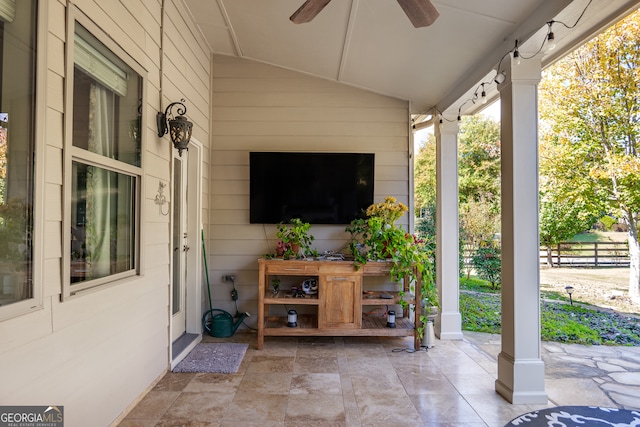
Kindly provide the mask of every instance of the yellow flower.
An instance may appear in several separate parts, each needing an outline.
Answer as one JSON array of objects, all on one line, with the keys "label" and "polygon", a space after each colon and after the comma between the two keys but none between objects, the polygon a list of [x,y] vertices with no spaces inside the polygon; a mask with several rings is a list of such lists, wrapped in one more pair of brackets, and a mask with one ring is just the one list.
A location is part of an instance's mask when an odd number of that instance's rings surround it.
[{"label": "yellow flower", "polygon": [[401,217],[408,211],[408,207],[401,202],[397,202],[396,198],[389,196],[387,196],[383,202],[370,205],[367,209],[366,214],[370,217],[381,217],[385,223],[392,224]]}]

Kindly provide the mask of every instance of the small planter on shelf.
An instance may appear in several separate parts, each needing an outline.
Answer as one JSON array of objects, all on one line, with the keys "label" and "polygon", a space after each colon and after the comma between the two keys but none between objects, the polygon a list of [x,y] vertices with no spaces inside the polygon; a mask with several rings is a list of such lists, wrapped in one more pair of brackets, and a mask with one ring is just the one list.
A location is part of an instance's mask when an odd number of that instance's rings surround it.
[{"label": "small planter on shelf", "polygon": [[297,259],[300,255],[302,250],[302,257],[312,256],[317,255],[317,251],[311,249],[311,244],[315,238],[309,233],[311,225],[298,218],[293,218],[287,223],[280,223],[276,226],[278,227],[277,236],[280,240],[277,244],[276,251],[276,256],[282,256],[286,259]]}]

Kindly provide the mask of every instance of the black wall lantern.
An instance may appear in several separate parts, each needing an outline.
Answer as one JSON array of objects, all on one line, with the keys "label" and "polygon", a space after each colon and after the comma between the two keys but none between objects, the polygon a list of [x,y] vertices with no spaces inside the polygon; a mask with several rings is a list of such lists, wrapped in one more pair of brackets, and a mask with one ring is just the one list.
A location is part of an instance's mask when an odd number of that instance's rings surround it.
[{"label": "black wall lantern", "polygon": [[[179,152],[180,157],[183,150],[188,150],[188,146],[192,133],[193,123],[187,120],[185,116],[187,110],[184,104],[185,100],[183,99],[179,102],[174,102],[168,105],[164,113],[158,112],[157,117],[158,136],[161,137],[168,133],[169,133],[174,146]],[[174,118],[171,109],[177,105],[182,107],[177,107],[178,116]],[[168,118],[169,114],[171,118]]]}]

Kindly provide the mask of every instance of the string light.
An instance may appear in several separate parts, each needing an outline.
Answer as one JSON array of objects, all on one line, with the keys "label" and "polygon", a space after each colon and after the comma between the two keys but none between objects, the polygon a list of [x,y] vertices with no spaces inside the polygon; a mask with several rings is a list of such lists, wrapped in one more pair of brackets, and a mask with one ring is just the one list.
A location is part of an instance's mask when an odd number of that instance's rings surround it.
[{"label": "string light", "polygon": [[547,51],[552,51],[556,46],[555,37],[552,28],[554,21],[550,21],[549,23],[548,21],[549,30],[546,39]]},{"label": "string light", "polygon": [[513,58],[515,61],[517,66],[521,64],[521,57],[519,53],[518,46],[518,41],[516,38],[515,43],[515,47],[513,53]]},{"label": "string light", "polygon": [[[461,114],[463,106],[470,101],[475,104],[475,102],[478,98],[478,90],[482,89],[480,97],[481,103],[485,104],[488,100],[485,89],[485,85],[489,85],[493,83],[499,85],[504,82],[506,78],[506,74],[502,71],[502,63],[507,56],[512,55],[516,65],[520,65],[522,59],[531,59],[540,53],[545,46],[549,52],[556,47],[555,35],[551,28],[555,22],[562,25],[568,29],[573,29],[580,22],[593,0],[589,0],[574,24],[568,25],[561,21],[550,21],[546,23],[548,26],[548,32],[538,50],[530,56],[523,56],[519,51],[517,38],[513,49],[504,54],[498,64],[496,74],[493,79],[493,81],[483,82],[477,87],[472,97],[461,104],[458,111],[457,121],[461,121]],[[442,123],[442,119],[452,122],[454,120],[447,120],[439,111],[441,119],[440,123]]]}]

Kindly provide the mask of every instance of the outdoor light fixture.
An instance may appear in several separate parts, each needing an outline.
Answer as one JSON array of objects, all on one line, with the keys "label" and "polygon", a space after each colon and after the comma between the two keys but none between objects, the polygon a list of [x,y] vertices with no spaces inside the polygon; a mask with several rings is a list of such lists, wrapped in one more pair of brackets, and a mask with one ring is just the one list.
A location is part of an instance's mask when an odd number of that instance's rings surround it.
[{"label": "outdoor light fixture", "polygon": [[565,289],[569,296],[570,300],[570,304],[573,305],[572,296],[572,294],[574,290],[575,289],[571,286],[566,286]]},{"label": "outdoor light fixture", "polygon": [[395,319],[395,311],[391,310],[389,310],[387,314],[387,322],[386,327],[393,328],[397,327],[396,326]]},{"label": "outdoor light fixture", "polygon": [[288,321],[287,326],[290,327],[297,327],[297,311],[292,309],[288,311]]},{"label": "outdoor light fixture", "polygon": [[[192,134],[193,123],[187,120],[185,116],[187,110],[184,104],[185,100],[183,98],[180,102],[174,102],[168,105],[164,113],[158,112],[157,117],[158,136],[161,137],[168,133],[169,133],[174,146],[179,152],[180,157],[183,150],[188,150],[188,144]],[[171,109],[178,104],[176,109],[178,116],[174,118]]]},{"label": "outdoor light fixture", "polygon": [[495,83],[499,85],[500,84],[504,82],[506,78],[506,76],[504,72],[501,72],[496,75],[494,79]]}]

